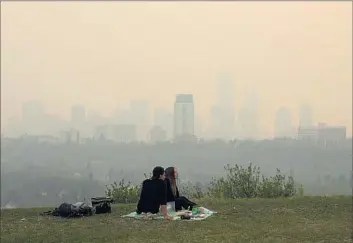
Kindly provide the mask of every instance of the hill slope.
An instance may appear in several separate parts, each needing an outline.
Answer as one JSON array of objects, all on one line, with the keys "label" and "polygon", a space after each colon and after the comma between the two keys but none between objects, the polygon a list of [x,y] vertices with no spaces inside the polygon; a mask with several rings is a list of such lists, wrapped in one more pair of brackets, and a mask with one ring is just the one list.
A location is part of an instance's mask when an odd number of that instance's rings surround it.
[{"label": "hill slope", "polygon": [[292,242],[352,242],[352,197],[305,197],[292,199],[262,199],[219,201],[202,201],[203,206],[219,212],[218,214],[203,221],[192,222],[178,221],[167,222],[162,220],[148,221],[142,221],[120,218],[121,215],[134,211],[135,205],[124,205],[114,206],[112,215],[103,215],[71,220],[37,216],[38,213],[48,209],[26,209],[6,210],[2,211],[1,224],[1,243],[19,242],[23,243],[28,242],[40,243],[61,242],[79,243],[128,242],[179,242],[238,242],[257,242],[261,243]]}]

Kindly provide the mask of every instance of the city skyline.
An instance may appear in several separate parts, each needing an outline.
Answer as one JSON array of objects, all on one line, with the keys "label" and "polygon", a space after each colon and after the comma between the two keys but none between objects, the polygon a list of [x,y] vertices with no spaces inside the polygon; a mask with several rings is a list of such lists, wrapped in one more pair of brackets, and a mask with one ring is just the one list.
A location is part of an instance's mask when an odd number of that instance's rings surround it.
[{"label": "city skyline", "polygon": [[215,89],[223,72],[230,75],[234,83],[234,108],[236,114],[244,107],[248,89],[255,87],[258,93],[259,104],[258,108],[259,128],[262,137],[271,137],[274,133],[274,115],[279,107],[287,107],[293,111],[292,122],[298,125],[300,105],[307,102],[312,106],[314,123],[325,122],[329,124],[346,126],[348,136],[352,135],[352,2],[326,2],[314,3],[306,2],[260,3],[256,2],[210,3],[187,3],[189,8],[185,11],[185,3],[91,3],[17,3],[5,2],[2,6],[1,120],[2,128],[11,117],[20,117],[22,104],[29,100],[41,100],[46,109],[64,119],[69,119],[71,106],[81,103],[87,108],[86,112],[98,111],[105,116],[111,115],[119,104],[125,110],[130,100],[147,100],[152,108],[166,108],[172,110],[175,93],[192,93],[195,99],[195,111],[208,128],[211,107],[218,103]]},{"label": "city skyline", "polygon": [[[261,120],[258,116],[255,103],[251,102],[253,99],[249,97],[249,104],[239,111],[240,115],[231,123],[225,123],[224,126],[230,126],[229,134],[223,130],[217,130],[220,124],[212,124],[204,129],[204,123],[195,116],[194,99],[192,94],[176,94],[174,108],[167,109],[163,108],[148,109],[150,104],[145,100],[131,100],[129,109],[119,109],[110,116],[103,116],[97,109],[94,113],[87,112],[85,105],[72,105],[69,119],[63,119],[47,110],[39,101],[30,101],[23,104],[21,119],[11,120],[9,124],[2,129],[2,134],[13,136],[13,134],[20,136],[24,134],[35,135],[41,136],[46,135],[56,136],[60,133],[73,129],[77,130],[81,136],[89,138],[93,136],[98,131],[117,129],[111,127],[118,125],[120,130],[125,126],[131,130],[134,125],[134,138],[140,141],[145,141],[151,136],[150,132],[154,130],[154,133],[162,133],[166,140],[171,140],[183,135],[194,135],[199,138],[214,139],[262,139],[285,138],[296,138],[298,134],[299,129],[316,129],[322,126],[335,127],[345,127],[345,132],[348,128],[340,124],[331,124],[326,121],[313,121],[312,116],[313,111],[308,103],[302,104],[299,111],[299,119],[298,123],[293,122],[293,113],[291,109],[283,106],[279,108],[273,116],[274,123],[273,132],[270,137],[262,137],[258,135],[262,133],[259,127]],[[210,119],[212,119],[213,113],[215,106],[209,108],[211,109]],[[250,116],[252,121],[244,125],[244,121],[248,120]],[[224,113],[218,113],[219,117]]]}]

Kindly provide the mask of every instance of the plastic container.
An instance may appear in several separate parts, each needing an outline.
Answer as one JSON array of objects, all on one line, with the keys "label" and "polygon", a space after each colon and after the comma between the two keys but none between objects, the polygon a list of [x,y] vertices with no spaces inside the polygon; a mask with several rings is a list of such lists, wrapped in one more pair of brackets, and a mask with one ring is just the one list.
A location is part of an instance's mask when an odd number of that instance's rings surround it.
[{"label": "plastic container", "polygon": [[175,207],[175,201],[171,201],[173,202],[167,202],[167,209],[168,213],[170,212],[174,212],[172,213],[176,212]]}]

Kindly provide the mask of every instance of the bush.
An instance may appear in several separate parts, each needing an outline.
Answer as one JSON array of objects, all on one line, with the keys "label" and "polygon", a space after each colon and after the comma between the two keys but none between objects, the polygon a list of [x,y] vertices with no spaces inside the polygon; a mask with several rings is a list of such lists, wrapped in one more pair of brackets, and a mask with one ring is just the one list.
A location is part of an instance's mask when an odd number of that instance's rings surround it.
[{"label": "bush", "polygon": [[288,179],[278,168],[275,176],[271,177],[260,176],[260,168],[255,166],[250,163],[248,167],[236,165],[232,168],[229,164],[225,167],[226,177],[217,178],[212,178],[211,185],[209,188],[208,193],[211,197],[222,198],[253,198],[257,197],[266,198],[287,197],[294,196],[296,192],[293,176],[289,176]]},{"label": "bush", "polygon": [[[245,167],[238,165],[232,167],[229,165],[225,166],[226,176],[219,178],[213,178],[208,188],[206,188],[200,183],[193,184],[189,182],[179,186],[180,194],[191,199],[200,199],[205,197],[231,199],[240,198],[266,198],[289,197],[296,195],[296,185],[293,177],[291,176],[286,177],[278,168],[275,175],[275,176],[266,177],[260,173],[260,168],[250,163],[248,167]],[[139,199],[141,188],[141,186],[133,186],[130,182],[125,183],[124,179],[117,183],[115,182],[109,186],[107,186],[106,195],[112,197],[116,203],[137,203]],[[299,195],[302,196],[304,194],[302,184],[299,190]],[[149,178],[147,174],[143,174],[145,178]]]},{"label": "bush", "polygon": [[110,197],[114,200],[115,203],[137,203],[139,199],[141,188],[141,186],[135,186],[130,183],[132,182],[125,183],[124,179],[122,179],[119,183],[115,182],[109,186],[106,187],[106,195]]},{"label": "bush", "polygon": [[189,182],[190,183],[185,183],[179,186],[180,195],[184,196],[188,198],[199,199],[203,198],[205,195],[205,191],[203,185],[200,183],[193,184]]}]

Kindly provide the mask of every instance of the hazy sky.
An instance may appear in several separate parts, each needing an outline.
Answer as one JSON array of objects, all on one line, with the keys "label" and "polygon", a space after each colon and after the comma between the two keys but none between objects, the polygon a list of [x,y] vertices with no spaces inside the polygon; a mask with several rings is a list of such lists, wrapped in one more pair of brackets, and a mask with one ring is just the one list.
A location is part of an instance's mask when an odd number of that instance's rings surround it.
[{"label": "hazy sky", "polygon": [[119,105],[123,106],[131,99],[148,99],[154,107],[166,107],[171,109],[175,94],[189,92],[195,94],[196,108],[202,118],[208,118],[210,108],[216,101],[216,89],[219,73],[230,72],[235,80],[236,108],[242,107],[249,86],[256,87],[260,102],[261,126],[266,135],[272,135],[275,111],[281,106],[287,106],[293,109],[296,124],[299,104],[309,102],[315,110],[314,120],[327,122],[334,125],[347,125],[350,135],[352,128],[352,2],[189,2],[81,2],[5,2],[1,3],[1,120],[20,115],[21,103],[33,99],[42,100],[47,109],[67,118],[71,104],[82,103],[91,109],[99,109],[107,116]]}]

